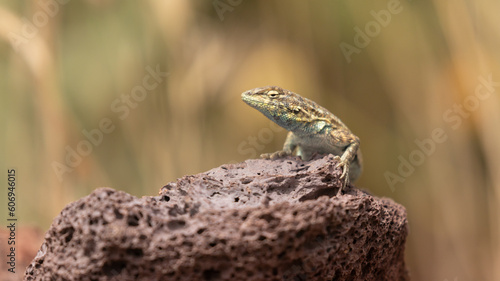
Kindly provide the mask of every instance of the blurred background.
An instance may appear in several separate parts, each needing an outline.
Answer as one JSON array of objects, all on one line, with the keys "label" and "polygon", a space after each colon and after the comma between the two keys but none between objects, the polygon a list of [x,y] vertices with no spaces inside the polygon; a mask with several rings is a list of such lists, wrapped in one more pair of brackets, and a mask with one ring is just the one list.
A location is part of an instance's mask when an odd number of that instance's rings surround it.
[{"label": "blurred background", "polygon": [[[42,234],[65,205],[90,193],[98,187],[108,186],[140,197],[156,195],[160,187],[184,175],[202,172],[228,162],[237,162],[281,149],[286,131],[275,131],[269,120],[239,100],[242,91],[266,85],[278,85],[316,101],[341,118],[360,139],[365,162],[364,173],[356,184],[378,196],[390,197],[407,208],[410,229],[406,253],[408,266],[413,280],[500,280],[500,51],[500,2],[493,0],[466,1],[458,0],[315,1],[169,0],[132,1],[100,0],[75,1],[63,0],[15,1],[0,0],[1,171],[6,182],[6,169],[15,168],[17,173],[17,215],[22,226],[39,228]],[[1,210],[0,219],[5,223],[6,211]],[[6,202],[6,192],[2,190],[1,201]]]}]

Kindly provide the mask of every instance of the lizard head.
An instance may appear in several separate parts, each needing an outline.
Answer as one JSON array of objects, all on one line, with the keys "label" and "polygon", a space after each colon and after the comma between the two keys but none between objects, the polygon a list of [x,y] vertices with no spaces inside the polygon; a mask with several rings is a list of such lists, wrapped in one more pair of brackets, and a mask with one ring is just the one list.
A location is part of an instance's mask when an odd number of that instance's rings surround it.
[{"label": "lizard head", "polygon": [[311,104],[310,101],[292,92],[277,86],[269,86],[265,87],[257,88],[242,93],[242,100],[249,105],[262,113],[277,124],[293,132],[295,126],[299,126],[301,122],[308,123],[311,119],[311,113],[314,111],[307,107]]}]

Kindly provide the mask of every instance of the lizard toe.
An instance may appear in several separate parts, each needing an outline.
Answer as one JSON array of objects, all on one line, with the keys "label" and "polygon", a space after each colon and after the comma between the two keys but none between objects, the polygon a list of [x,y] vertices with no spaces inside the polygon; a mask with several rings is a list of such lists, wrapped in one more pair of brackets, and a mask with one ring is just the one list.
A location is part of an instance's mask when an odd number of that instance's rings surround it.
[{"label": "lizard toe", "polygon": [[271,154],[269,153],[265,153],[263,154],[262,155],[261,153],[260,158],[265,159],[271,159]]}]

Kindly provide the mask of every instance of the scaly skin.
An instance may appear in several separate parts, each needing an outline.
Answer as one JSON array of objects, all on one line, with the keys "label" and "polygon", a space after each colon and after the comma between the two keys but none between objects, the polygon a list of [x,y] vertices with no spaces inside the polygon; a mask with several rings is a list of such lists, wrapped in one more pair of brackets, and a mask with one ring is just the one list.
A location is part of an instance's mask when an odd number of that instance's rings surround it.
[{"label": "scaly skin", "polygon": [[343,182],[339,192],[347,185],[348,181],[355,181],[360,175],[362,171],[362,157],[359,148],[360,140],[341,121],[338,117],[314,102],[288,90],[275,86],[267,86],[246,91],[242,95],[242,100],[252,107],[258,110],[275,123],[289,131],[284,145],[283,150],[268,154],[262,154],[261,158],[272,159],[296,154],[304,160],[308,160],[316,153],[325,154],[332,153],[338,161],[338,165],[342,170],[341,178]]}]

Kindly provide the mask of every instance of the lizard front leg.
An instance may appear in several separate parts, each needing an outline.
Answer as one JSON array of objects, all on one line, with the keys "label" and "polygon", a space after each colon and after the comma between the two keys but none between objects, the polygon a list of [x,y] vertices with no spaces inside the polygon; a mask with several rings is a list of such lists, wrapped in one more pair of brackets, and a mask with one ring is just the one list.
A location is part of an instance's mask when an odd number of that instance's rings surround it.
[{"label": "lizard front leg", "polygon": [[343,179],[343,183],[340,189],[339,188],[339,193],[344,189],[349,181],[349,169],[351,164],[355,158],[359,148],[359,138],[354,135],[349,131],[340,129],[331,132],[331,139],[330,137],[331,145],[339,147],[345,146],[346,148],[341,156],[334,156],[339,161],[337,167],[342,168],[342,173],[339,179]]},{"label": "lizard front leg", "polygon": [[296,136],[292,133],[294,132],[289,132],[286,139],[282,150],[274,152],[275,153],[269,153],[261,154],[260,157],[264,159],[275,159],[280,158],[291,155],[297,146]]},{"label": "lizard front leg", "polygon": [[349,172],[349,167],[353,160],[359,147],[359,140],[358,142],[354,142],[350,144],[339,159],[339,163],[338,166],[343,167],[343,169],[342,174],[340,178],[343,178],[347,176]]}]

